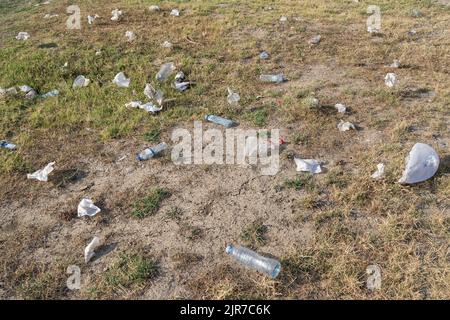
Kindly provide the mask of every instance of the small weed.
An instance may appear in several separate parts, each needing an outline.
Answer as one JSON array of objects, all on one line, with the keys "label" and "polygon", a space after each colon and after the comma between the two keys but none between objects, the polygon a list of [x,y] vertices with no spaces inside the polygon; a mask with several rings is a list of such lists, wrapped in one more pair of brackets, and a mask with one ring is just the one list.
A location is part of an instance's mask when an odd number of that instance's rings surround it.
[{"label": "small weed", "polygon": [[164,189],[156,188],[151,191],[149,195],[144,198],[137,201],[134,205],[134,209],[132,212],[132,216],[139,218],[143,218],[155,214],[158,210],[161,202],[170,196],[170,192]]},{"label": "small weed", "polygon": [[257,246],[263,245],[267,242],[266,235],[268,228],[260,220],[256,220],[258,221],[255,221],[249,226],[242,231],[241,235],[241,239],[247,247],[248,246],[254,248],[258,247]]}]

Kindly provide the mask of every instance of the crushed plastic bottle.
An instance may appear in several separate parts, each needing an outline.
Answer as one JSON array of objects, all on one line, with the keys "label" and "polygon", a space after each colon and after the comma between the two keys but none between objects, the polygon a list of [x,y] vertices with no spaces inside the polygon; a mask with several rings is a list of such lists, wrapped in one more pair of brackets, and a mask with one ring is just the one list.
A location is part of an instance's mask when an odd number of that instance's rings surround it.
[{"label": "crushed plastic bottle", "polygon": [[316,45],[320,43],[321,39],[321,35],[316,35],[318,36],[315,36],[309,40],[309,44],[314,45]]},{"label": "crushed plastic bottle", "polygon": [[213,123],[221,125],[227,128],[230,128],[236,125],[236,124],[237,123],[232,120],[220,117],[221,116],[211,115],[206,115],[205,118],[206,121],[213,122]]},{"label": "crushed plastic bottle", "polygon": [[160,11],[160,7],[156,5],[152,5],[150,6],[149,7],[149,11],[152,12]]},{"label": "crushed plastic bottle", "polygon": [[172,16],[177,16],[177,18],[180,14],[180,11],[177,9],[172,9],[171,13],[169,14]]},{"label": "crushed plastic bottle", "polygon": [[159,71],[156,75],[156,80],[161,82],[166,80],[175,69],[175,67],[174,63],[170,62],[171,63],[166,63],[161,66]]},{"label": "crushed plastic bottle", "polygon": [[55,97],[59,95],[59,91],[57,89],[53,89],[55,90],[52,90],[42,95],[41,94],[41,98],[46,99],[46,98]]},{"label": "crushed plastic bottle", "polygon": [[137,160],[142,161],[152,158],[168,148],[168,145],[165,143],[163,142],[152,148],[147,148],[137,155]]},{"label": "crushed plastic bottle", "polygon": [[426,144],[422,143],[416,143],[411,150],[409,154],[406,159],[406,167],[404,171],[402,176],[398,182],[402,184],[412,184],[424,181],[434,176],[438,169],[440,160],[438,155],[434,149],[430,146]]},{"label": "crushed plastic bottle", "polygon": [[295,162],[297,166],[296,171],[301,172],[310,172],[315,174],[323,172],[319,162],[317,160],[311,159],[306,159],[294,158],[294,162]]},{"label": "crushed plastic bottle", "polygon": [[24,92],[26,94],[25,97],[25,98],[29,99],[33,99],[37,96],[37,92],[34,89],[27,85],[23,85],[19,87],[20,91]]},{"label": "crushed plastic bottle", "polygon": [[185,74],[181,71],[176,74],[175,79],[173,86],[177,91],[183,92],[190,88],[191,82],[187,81],[185,81]]},{"label": "crushed plastic bottle", "polygon": [[127,79],[125,75],[123,72],[119,72],[121,73],[116,74],[115,78],[113,79],[113,83],[120,87],[129,87],[130,83],[130,79],[128,77]]},{"label": "crushed plastic bottle", "polygon": [[228,86],[227,91],[228,91],[227,102],[231,105],[236,105],[239,101],[240,99],[240,95],[236,92],[235,92],[231,89]]},{"label": "crushed plastic bottle", "polygon": [[281,83],[285,81],[286,81],[286,79],[283,74],[277,74],[275,75],[260,75],[260,80],[264,82]]},{"label": "crushed plastic bottle", "polygon": [[0,148],[12,150],[15,150],[16,149],[16,145],[9,142],[5,140],[1,140],[0,143]]},{"label": "crushed plastic bottle", "polygon": [[80,75],[76,77],[73,83],[73,87],[74,89],[76,88],[85,87],[89,85],[90,81],[91,80],[86,78],[82,75]]},{"label": "crushed plastic bottle", "polygon": [[274,259],[262,256],[255,252],[247,248],[239,246],[228,245],[226,248],[226,253],[230,255],[237,261],[248,267],[256,270],[267,275],[272,278],[276,278],[281,270],[281,266],[280,262]]}]

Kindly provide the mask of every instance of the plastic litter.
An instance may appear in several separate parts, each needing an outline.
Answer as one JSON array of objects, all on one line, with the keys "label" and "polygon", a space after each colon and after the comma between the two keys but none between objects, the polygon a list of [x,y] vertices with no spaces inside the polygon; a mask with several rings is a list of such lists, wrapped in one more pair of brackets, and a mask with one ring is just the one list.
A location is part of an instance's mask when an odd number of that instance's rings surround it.
[{"label": "plastic litter", "polygon": [[149,11],[153,12],[160,11],[160,7],[156,5],[152,5],[150,6],[149,7]]},{"label": "plastic litter", "polygon": [[165,143],[163,142],[152,148],[147,148],[137,155],[136,159],[140,161],[148,160],[148,159],[152,158],[168,148],[168,145]]},{"label": "plastic litter", "polygon": [[416,143],[411,150],[409,154],[406,158],[406,166],[402,176],[398,182],[402,184],[412,184],[424,181],[434,176],[438,169],[440,160],[438,155],[434,149],[430,146],[426,144],[422,143]]},{"label": "plastic litter", "polygon": [[338,127],[339,131],[344,132],[344,131],[348,131],[352,129],[352,130],[356,130],[356,128],[354,124],[350,122],[345,122],[342,120],[341,120],[338,125]]},{"label": "plastic litter", "polygon": [[112,15],[111,20],[114,21],[119,21],[121,18],[123,14],[124,13],[120,10],[116,9],[112,11]]},{"label": "plastic litter", "polygon": [[259,57],[261,60],[265,60],[269,59],[270,56],[268,52],[264,51],[260,53]]},{"label": "plastic litter", "polygon": [[12,150],[15,150],[16,149],[16,145],[5,140],[1,140],[0,143],[0,148]]},{"label": "plastic litter", "polygon": [[423,17],[421,16],[423,15],[422,12],[417,9],[413,9],[411,12],[411,16],[415,18]]},{"label": "plastic litter", "polygon": [[319,44],[321,40],[321,35],[317,35],[310,39],[309,44],[314,45]]},{"label": "plastic litter", "polygon": [[48,164],[42,169],[38,170],[35,172],[31,174],[27,174],[27,179],[34,179],[45,182],[48,181],[48,176],[54,169],[53,165],[54,167],[55,162],[52,162]]},{"label": "plastic litter", "polygon": [[385,165],[383,163],[379,163],[378,165],[377,163],[377,171],[374,172],[371,176],[371,178],[375,180],[379,180],[384,177],[385,169]]},{"label": "plastic litter", "polygon": [[301,172],[310,172],[315,174],[323,172],[319,162],[317,160],[311,159],[306,159],[294,158],[296,165],[297,166],[296,171]]},{"label": "plastic litter", "polygon": [[99,18],[100,17],[96,14],[94,16],[88,15],[87,17],[88,21],[88,25],[89,23],[90,25],[94,23],[95,19]]},{"label": "plastic litter", "polygon": [[167,49],[171,49],[173,48],[173,44],[171,42],[167,41],[165,41],[162,45],[162,47]]},{"label": "plastic litter", "polygon": [[52,90],[42,95],[41,94],[41,98],[46,98],[55,97],[59,95],[59,91],[57,89],[53,89],[55,90]]},{"label": "plastic litter", "polygon": [[264,82],[282,83],[282,82],[286,81],[286,79],[283,74],[277,74],[275,75],[260,75],[260,80]]},{"label": "plastic litter", "polygon": [[161,106],[163,102],[163,93],[160,89],[156,90],[154,89],[151,84],[146,84],[145,88],[144,89],[144,93],[150,100],[154,100]]},{"label": "plastic litter", "polygon": [[392,73],[388,73],[385,77],[385,84],[389,87],[391,88],[395,86],[397,82],[397,79],[396,74]]},{"label": "plastic litter", "polygon": [[395,59],[391,65],[389,66],[392,68],[399,68],[400,66],[400,61],[396,59]]},{"label": "plastic litter", "polygon": [[175,77],[175,81],[173,85],[174,88],[179,91],[182,92],[186,90],[190,87],[191,83],[192,82],[186,81],[185,80],[185,76],[183,72],[181,71],[177,73]]},{"label": "plastic litter", "polygon": [[170,62],[171,63],[166,63],[161,66],[159,71],[156,75],[156,80],[161,82],[166,80],[175,69],[175,67],[174,63]]},{"label": "plastic litter", "polygon": [[15,87],[11,87],[7,89],[0,88],[0,94],[1,96],[6,95],[13,95],[17,94],[17,91]]},{"label": "plastic litter", "polygon": [[239,246],[228,245],[226,248],[226,253],[232,256],[235,260],[248,267],[256,270],[267,275],[272,278],[276,278],[281,270],[281,266],[280,262],[274,259],[262,256],[255,252],[247,248]]},{"label": "plastic litter", "polygon": [[73,87],[74,89],[76,88],[85,87],[89,85],[90,81],[91,80],[86,78],[82,75],[78,75],[80,76],[77,76],[73,83]]},{"label": "plastic litter", "polygon": [[45,19],[49,19],[60,16],[57,14],[45,14],[43,18]]},{"label": "plastic litter", "polygon": [[95,249],[96,249],[101,246],[101,241],[99,237],[95,236],[87,246],[85,247],[84,252],[85,263],[87,263],[92,259],[95,254]]},{"label": "plastic litter", "polygon": [[17,40],[26,40],[30,38],[30,37],[29,33],[25,32],[19,32],[17,36],[16,37]]},{"label": "plastic litter", "polygon": [[125,34],[125,36],[129,42],[131,42],[135,40],[136,38],[135,34],[133,33],[135,32],[130,31],[126,31]]},{"label": "plastic litter", "polygon": [[345,105],[338,103],[335,106],[335,107],[339,113],[345,113],[347,108],[346,107]]},{"label": "plastic litter", "polygon": [[94,205],[93,201],[90,199],[83,198],[80,202],[77,209],[78,217],[89,216],[91,217],[94,216],[101,211],[101,209]]},{"label": "plastic litter", "polygon": [[133,101],[129,103],[128,103],[124,106],[128,107],[133,108],[139,108],[151,113],[155,113],[161,111],[162,109],[162,107],[158,107],[152,103],[150,102],[144,104],[140,101]]},{"label": "plastic litter", "polygon": [[288,19],[286,16],[282,16],[282,18],[281,16],[279,21],[282,23],[286,22]]},{"label": "plastic litter", "polygon": [[177,9],[173,9],[170,14],[172,16],[179,16],[180,15],[180,11]]},{"label": "plastic litter", "polygon": [[230,105],[234,105],[238,103],[240,99],[240,95],[236,92],[233,92],[228,86],[227,90],[228,92],[227,101]]},{"label": "plastic litter", "polygon": [[19,87],[20,91],[21,91],[27,94],[24,96],[28,99],[34,99],[37,95],[36,91],[34,89],[27,85],[23,85]]},{"label": "plastic litter", "polygon": [[121,87],[129,87],[130,83],[130,79],[128,77],[127,79],[125,75],[123,72],[119,72],[115,77],[112,82],[118,86]]},{"label": "plastic litter", "polygon": [[221,125],[227,128],[230,128],[236,125],[236,124],[237,123],[232,120],[224,118],[214,115],[206,115],[205,118],[206,121],[212,122],[216,124]]}]

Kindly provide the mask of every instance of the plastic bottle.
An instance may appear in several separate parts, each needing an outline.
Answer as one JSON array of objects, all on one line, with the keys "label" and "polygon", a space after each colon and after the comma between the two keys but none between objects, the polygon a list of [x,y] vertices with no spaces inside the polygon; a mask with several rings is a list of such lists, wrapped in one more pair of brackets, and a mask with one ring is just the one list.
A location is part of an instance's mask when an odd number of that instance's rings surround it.
[{"label": "plastic bottle", "polygon": [[264,257],[253,251],[249,249],[240,246],[236,246],[228,245],[226,248],[226,253],[232,256],[237,261],[250,268],[252,268],[267,275],[272,278],[276,278],[281,270],[281,266],[280,262],[274,259]]},{"label": "plastic bottle", "polygon": [[236,123],[233,121],[228,119],[213,115],[206,115],[205,118],[205,120],[221,125],[227,128],[233,127]]},{"label": "plastic bottle", "polygon": [[137,155],[137,160],[142,161],[147,160],[153,157],[158,154],[164,150],[168,147],[166,143],[163,142],[152,148],[148,148],[143,151]]},{"label": "plastic bottle", "polygon": [[275,75],[260,75],[260,80],[265,82],[269,82],[280,83],[285,81],[286,80],[283,74],[277,74]]},{"label": "plastic bottle", "polygon": [[0,143],[0,148],[8,149],[10,150],[14,150],[16,149],[16,145],[15,145],[4,140],[1,140]]}]

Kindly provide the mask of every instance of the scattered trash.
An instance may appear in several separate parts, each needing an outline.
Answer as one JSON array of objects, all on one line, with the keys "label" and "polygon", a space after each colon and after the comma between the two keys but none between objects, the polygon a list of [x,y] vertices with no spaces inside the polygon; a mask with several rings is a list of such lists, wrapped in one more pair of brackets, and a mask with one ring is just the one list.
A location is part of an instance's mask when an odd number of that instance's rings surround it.
[{"label": "scattered trash", "polygon": [[94,16],[88,15],[87,17],[88,21],[88,25],[89,23],[90,25],[94,23],[95,19],[99,18],[100,17],[96,14]]},{"label": "scattered trash", "polygon": [[175,69],[175,67],[174,63],[170,62],[171,63],[166,63],[161,66],[159,71],[156,75],[156,80],[161,82],[166,80]]},{"label": "scattered trash", "polygon": [[60,16],[57,14],[45,14],[43,18],[45,19],[49,19]]},{"label": "scattered trash", "polygon": [[415,29],[410,29],[412,30],[408,31],[408,35],[411,36],[413,36],[417,34],[417,30]]},{"label": "scattered trash", "polygon": [[319,44],[321,40],[321,35],[316,35],[318,36],[315,36],[311,39],[309,40],[309,44],[314,45]]},{"label": "scattered trash", "polygon": [[411,12],[411,16],[415,18],[423,17],[422,16],[422,12],[417,9],[413,9]]},{"label": "scattered trash", "polygon": [[206,115],[205,118],[206,121],[212,122],[216,124],[221,125],[227,128],[230,128],[236,125],[236,122],[233,121],[228,119],[213,115]]},{"label": "scattered trash", "polygon": [[119,21],[121,18],[123,14],[121,10],[116,9],[112,11],[112,15],[111,20],[114,21]]},{"label": "scattered trash", "polygon": [[179,16],[180,15],[180,11],[177,9],[173,9],[170,14],[172,16]]},{"label": "scattered trash", "polygon": [[400,66],[400,61],[396,59],[395,59],[391,65],[389,66],[392,68],[399,68]]},{"label": "scattered trash", "polygon": [[67,68],[68,66],[68,62],[65,62],[63,66],[63,68]]},{"label": "scattered trash", "polygon": [[355,130],[356,130],[356,128],[354,124],[350,122],[345,122],[342,120],[341,120],[338,125],[338,127],[339,131],[343,132],[345,131],[349,131],[350,129]]},{"label": "scattered trash", "polygon": [[92,258],[95,254],[94,250],[101,246],[101,240],[96,235],[89,244],[85,247],[84,252],[85,263],[88,263]]},{"label": "scattered trash", "polygon": [[133,108],[139,108],[151,113],[155,113],[160,111],[162,110],[162,106],[158,108],[157,106],[150,102],[144,104],[140,101],[133,101],[129,103],[128,103],[124,106],[128,107]]},{"label": "scattered trash", "polygon": [[370,276],[367,278],[366,285],[367,289],[371,290],[372,291],[381,289],[381,268],[377,265],[369,265],[366,269],[366,273]]},{"label": "scattered trash", "polygon": [[90,81],[91,80],[86,78],[82,75],[78,75],[80,76],[77,76],[73,83],[73,87],[74,89],[76,88],[85,87],[89,85]]},{"label": "scattered trash", "polygon": [[262,256],[255,252],[247,248],[239,246],[228,245],[226,248],[226,253],[230,255],[237,261],[248,267],[256,270],[267,275],[272,278],[276,278],[281,270],[281,266],[280,262],[274,259]]},{"label": "scattered trash", "polygon": [[135,34],[133,33],[135,32],[130,31],[126,31],[125,34],[125,36],[129,42],[131,42],[135,40],[136,38]]},{"label": "scattered trash", "polygon": [[397,82],[397,79],[396,74],[392,73],[388,73],[385,77],[385,84],[389,87],[391,88],[395,86]]},{"label": "scattered trash", "polygon": [[16,37],[17,40],[26,40],[30,38],[30,35],[26,32],[19,32],[17,36]]},{"label": "scattered trash", "polygon": [[261,60],[265,60],[269,59],[270,56],[268,52],[264,51],[260,53],[259,57]]},{"label": "scattered trash", "polygon": [[129,87],[130,83],[130,79],[128,77],[127,79],[125,75],[123,72],[119,72],[115,77],[112,82],[118,86],[121,87]]},{"label": "scattered trash", "polygon": [[31,174],[27,174],[27,179],[34,179],[45,182],[48,181],[48,174],[52,172],[54,169],[53,165],[54,167],[55,162],[52,162],[48,164],[42,169],[38,170],[35,172]]},{"label": "scattered trash", "polygon": [[83,198],[80,202],[77,209],[78,217],[89,216],[91,217],[94,216],[101,211],[101,209],[94,205],[93,201],[89,199]]},{"label": "scattered trash", "polygon": [[14,150],[16,149],[16,145],[9,142],[5,140],[1,140],[0,143],[0,148],[8,149],[10,150]]},{"label": "scattered trash", "polygon": [[379,163],[378,165],[377,163],[377,171],[374,172],[371,176],[371,178],[375,180],[379,180],[384,176],[385,170],[385,165],[383,163]]},{"label": "scattered trash", "polygon": [[149,7],[149,11],[153,12],[160,11],[160,7],[156,5],[152,5],[150,6]]},{"label": "scattered trash", "polygon": [[29,99],[33,99],[37,96],[37,92],[34,89],[27,85],[22,85],[24,86],[20,86],[19,89],[26,94],[25,97],[25,98]]},{"label": "scattered trash", "polygon": [[335,107],[339,113],[345,113],[347,108],[346,107],[345,105],[338,103],[335,106]]},{"label": "scattered trash", "polygon": [[281,16],[279,21],[282,23],[286,22],[288,19],[286,16],[282,16],[282,18]]},{"label": "scattered trash", "polygon": [[146,84],[145,88],[144,89],[144,93],[150,100],[154,100],[161,106],[163,102],[163,93],[160,89],[156,90],[154,89],[151,84]]},{"label": "scattered trash", "polygon": [[46,98],[55,97],[59,95],[59,91],[57,89],[53,89],[55,90],[52,90],[42,95],[41,94],[41,98],[45,99]]},{"label": "scattered trash", "polygon": [[227,88],[228,92],[227,101],[230,105],[234,105],[238,103],[240,99],[240,95],[236,92],[233,92],[229,87]]},{"label": "scattered trash", "polygon": [[0,88],[0,94],[1,96],[6,95],[16,95],[17,93],[17,91],[15,87],[11,87],[7,89]]},{"label": "scattered trash", "polygon": [[424,181],[434,176],[438,169],[439,165],[439,157],[435,150],[430,146],[426,144],[422,143],[416,143],[411,150],[409,154],[406,158],[406,167],[404,171],[402,176],[398,182],[402,184],[412,184]]},{"label": "scattered trash", "polygon": [[96,56],[100,56],[102,54],[101,50],[97,50],[95,53]]},{"label": "scattered trash", "polygon": [[162,45],[163,48],[171,49],[173,48],[173,44],[171,42],[167,41],[165,41]]},{"label": "scattered trash", "polygon": [[183,72],[181,71],[177,73],[175,77],[175,81],[173,85],[174,88],[179,91],[182,92],[186,90],[190,87],[191,83],[192,82],[186,81],[185,80],[185,76]]},{"label": "scattered trash", "polygon": [[141,152],[142,153],[137,154],[137,160],[142,161],[152,158],[168,148],[168,145],[165,143],[163,142],[152,148],[148,148]]},{"label": "scattered trash", "polygon": [[282,83],[282,82],[286,81],[286,79],[283,74],[277,74],[275,75],[260,75],[260,80],[264,82]]},{"label": "scattered trash", "polygon": [[296,165],[297,166],[296,171],[301,172],[310,172],[315,174],[323,172],[319,162],[317,160],[311,159],[306,159],[294,158]]}]

